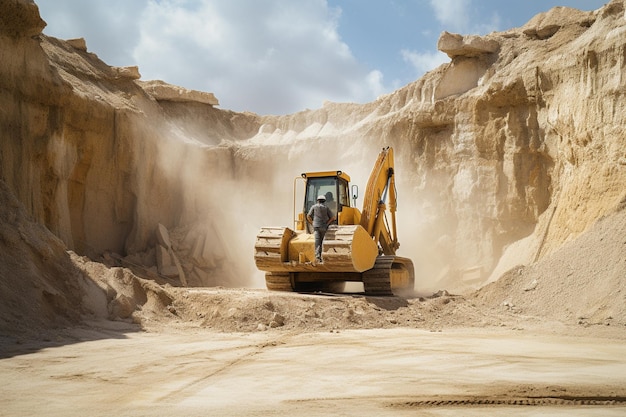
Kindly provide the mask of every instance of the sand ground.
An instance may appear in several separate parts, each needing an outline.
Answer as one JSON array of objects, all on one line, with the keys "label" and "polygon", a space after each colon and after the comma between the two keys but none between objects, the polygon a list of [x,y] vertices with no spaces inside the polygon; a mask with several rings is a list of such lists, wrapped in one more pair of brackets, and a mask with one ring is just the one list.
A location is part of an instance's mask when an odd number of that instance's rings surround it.
[{"label": "sand ground", "polygon": [[484,416],[621,416],[626,415],[626,346],[621,337],[573,336],[537,329],[460,328],[437,331],[410,328],[341,330],[304,332],[293,329],[271,329],[255,332],[221,332],[204,328],[169,327],[155,332],[145,332],[127,323],[105,321],[63,331],[59,335],[35,342],[0,338],[0,373],[4,382],[0,395],[0,416],[173,416],[270,416],[274,415],[307,416],[337,415],[406,416]]}]

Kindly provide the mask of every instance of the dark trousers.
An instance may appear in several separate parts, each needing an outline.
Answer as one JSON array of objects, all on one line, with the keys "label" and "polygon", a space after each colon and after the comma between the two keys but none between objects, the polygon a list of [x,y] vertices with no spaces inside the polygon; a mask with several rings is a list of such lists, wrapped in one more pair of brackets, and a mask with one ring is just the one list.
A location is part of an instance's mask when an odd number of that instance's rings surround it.
[{"label": "dark trousers", "polygon": [[317,261],[322,261],[322,246],[323,240],[327,230],[327,228],[323,227],[315,227],[314,229],[315,245],[315,256]]}]

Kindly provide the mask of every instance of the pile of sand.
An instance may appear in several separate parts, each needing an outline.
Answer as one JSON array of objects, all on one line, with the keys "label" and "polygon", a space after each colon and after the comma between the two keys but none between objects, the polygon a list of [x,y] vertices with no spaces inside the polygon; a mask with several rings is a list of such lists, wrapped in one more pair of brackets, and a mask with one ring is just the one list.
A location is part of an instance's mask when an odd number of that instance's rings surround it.
[{"label": "pile of sand", "polygon": [[0,181],[0,335],[6,336],[11,335],[25,337],[37,336],[49,338],[41,331],[73,326],[85,319],[105,319],[135,321],[138,314],[148,317],[152,313],[160,314],[171,301],[161,286],[151,281],[144,280],[133,275],[129,270],[121,268],[109,268],[68,251],[64,244],[47,229],[28,218],[23,206],[8,189],[4,181]]},{"label": "pile of sand", "polygon": [[42,226],[29,219],[23,206],[8,189],[4,181],[0,181],[0,333],[5,334],[29,334],[44,328],[70,325],[78,322],[83,312],[81,306],[80,275],[72,263],[63,242]]},{"label": "pile of sand", "polygon": [[484,287],[473,295],[476,302],[488,306],[504,308],[519,313],[557,320],[568,323],[613,325],[626,326],[626,211],[624,202],[616,212],[598,221],[594,226],[574,240],[567,243],[551,255],[528,267],[517,267],[504,274],[499,280]]}]

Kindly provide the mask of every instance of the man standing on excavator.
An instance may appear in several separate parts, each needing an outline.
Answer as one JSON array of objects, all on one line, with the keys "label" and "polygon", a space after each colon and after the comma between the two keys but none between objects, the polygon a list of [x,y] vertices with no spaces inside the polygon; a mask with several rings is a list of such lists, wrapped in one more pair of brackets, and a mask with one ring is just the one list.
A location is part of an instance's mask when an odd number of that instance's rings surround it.
[{"label": "man standing on excavator", "polygon": [[325,205],[326,198],[323,194],[317,197],[317,203],[312,206],[307,214],[307,220],[313,225],[315,241],[315,257],[317,263],[323,263],[322,256],[322,246],[323,240],[329,225],[336,219],[329,207]]}]

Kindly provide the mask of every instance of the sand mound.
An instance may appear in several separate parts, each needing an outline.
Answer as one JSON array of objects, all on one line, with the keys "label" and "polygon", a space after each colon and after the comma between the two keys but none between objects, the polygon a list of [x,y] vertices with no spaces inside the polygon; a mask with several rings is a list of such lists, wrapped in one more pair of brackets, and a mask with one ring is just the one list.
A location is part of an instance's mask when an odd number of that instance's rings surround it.
[{"label": "sand mound", "polygon": [[81,309],[80,274],[73,265],[62,241],[53,235],[44,227],[30,220],[23,207],[8,189],[4,181],[0,181],[0,333],[5,334],[22,334],[42,328],[60,326],[76,323],[80,319]]},{"label": "sand mound", "polygon": [[599,220],[592,228],[574,240],[569,242],[550,256],[528,267],[517,267],[504,274],[499,280],[486,286],[475,293],[474,297],[487,306],[498,306],[515,312],[548,318],[570,323],[589,324],[626,325],[626,211],[623,204],[617,212]]},{"label": "sand mound", "polygon": [[104,265],[67,251],[65,245],[47,229],[29,219],[22,204],[17,201],[4,182],[0,180],[0,333],[5,336],[30,337],[45,329],[56,329],[77,324],[83,319],[104,319],[138,321],[134,316],[140,314],[144,317],[150,317],[155,314],[167,314],[167,307],[171,302],[166,290],[154,282],[138,278],[125,268],[108,268]]},{"label": "sand mound", "polygon": [[75,266],[82,274],[88,284],[85,286],[84,305],[90,316],[99,319],[124,320],[137,323],[141,322],[140,316],[147,318],[157,315],[167,315],[167,306],[171,304],[172,299],[168,292],[166,287],[161,286],[153,281],[140,278],[133,274],[129,269],[118,267],[109,268],[105,265],[71,253],[71,259]]}]

